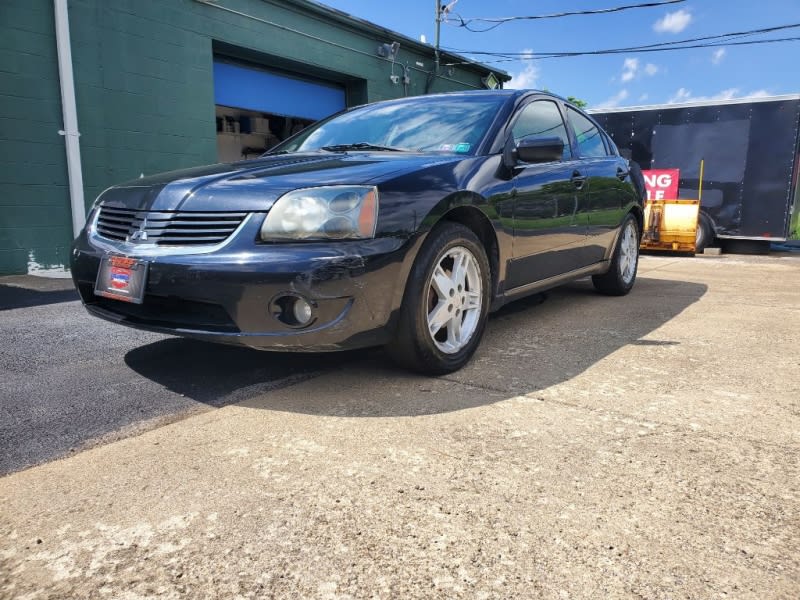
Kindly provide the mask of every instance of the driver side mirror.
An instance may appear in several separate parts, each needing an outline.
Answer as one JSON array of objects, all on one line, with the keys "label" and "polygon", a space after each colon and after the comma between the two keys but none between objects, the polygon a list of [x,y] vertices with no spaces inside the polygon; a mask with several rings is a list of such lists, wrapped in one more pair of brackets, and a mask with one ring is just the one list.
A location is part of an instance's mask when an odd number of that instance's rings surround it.
[{"label": "driver side mirror", "polygon": [[539,163],[561,161],[563,156],[564,144],[562,139],[558,137],[549,137],[529,136],[521,139],[514,151],[514,155],[517,160],[526,163]]},{"label": "driver side mirror", "polygon": [[559,162],[563,160],[564,142],[558,137],[552,136],[548,137],[534,136],[523,137],[516,145],[513,135],[509,135],[502,152],[502,167],[504,176],[511,177],[514,173],[514,169],[519,166],[519,162],[530,164],[552,162]]}]

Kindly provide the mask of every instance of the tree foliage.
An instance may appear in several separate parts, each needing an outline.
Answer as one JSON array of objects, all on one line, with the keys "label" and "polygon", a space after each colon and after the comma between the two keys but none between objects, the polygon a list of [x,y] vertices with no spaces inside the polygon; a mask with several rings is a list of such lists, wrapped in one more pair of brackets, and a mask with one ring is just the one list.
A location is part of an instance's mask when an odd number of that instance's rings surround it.
[{"label": "tree foliage", "polygon": [[581,109],[587,108],[588,104],[585,100],[579,99],[573,96],[569,96],[568,95],[567,100],[568,101],[577,107]]}]

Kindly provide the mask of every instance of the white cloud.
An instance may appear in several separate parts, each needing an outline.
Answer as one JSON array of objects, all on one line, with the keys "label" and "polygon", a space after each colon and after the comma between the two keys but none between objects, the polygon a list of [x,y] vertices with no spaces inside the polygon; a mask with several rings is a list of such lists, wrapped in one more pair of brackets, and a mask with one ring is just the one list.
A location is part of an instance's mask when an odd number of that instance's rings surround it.
[{"label": "white cloud", "polygon": [[532,62],[533,54],[533,49],[524,49],[522,52],[521,60],[525,61],[525,65],[523,69],[516,73],[512,73],[512,80],[504,84],[504,88],[509,89],[529,89],[536,88],[538,84],[538,80],[540,76],[540,69]]},{"label": "white cloud", "polygon": [[634,79],[638,71],[639,67],[639,60],[636,58],[624,58],[623,71],[621,76],[621,80],[623,83],[628,82]]},{"label": "white cloud", "polygon": [[736,98],[739,93],[739,88],[728,88],[711,97],[710,99],[715,100],[728,100]]},{"label": "white cloud", "polygon": [[610,98],[596,106],[596,108],[612,108],[620,106],[621,103],[629,97],[629,93],[627,89],[622,89],[622,90]]},{"label": "white cloud", "polygon": [[639,101],[642,102],[648,100],[649,96],[649,94],[645,93],[639,97]]},{"label": "white cloud", "polygon": [[681,87],[667,102],[668,104],[679,103],[688,101],[691,97],[690,91],[685,88]]},{"label": "white cloud", "polygon": [[688,27],[692,20],[692,14],[683,9],[679,10],[665,15],[665,16],[654,23],[653,30],[659,33],[677,33],[681,32]]},{"label": "white cloud", "polygon": [[723,59],[726,54],[726,48],[719,48],[712,53],[712,57],[711,61],[713,65],[717,65],[721,63]]},{"label": "white cloud", "polygon": [[[623,83],[630,82],[638,77],[643,73],[648,76],[654,76],[661,70],[658,66],[652,63],[647,63],[643,68],[638,58],[625,58],[623,64],[622,73],[619,80]],[[615,77],[612,81],[616,81]]]},{"label": "white cloud", "polygon": [[692,96],[691,91],[686,88],[681,87],[674,95],[667,100],[667,104],[704,101],[720,101],[736,99],[742,99],[761,98],[771,96],[767,90],[762,89],[743,94],[739,88],[729,88],[710,96]]}]

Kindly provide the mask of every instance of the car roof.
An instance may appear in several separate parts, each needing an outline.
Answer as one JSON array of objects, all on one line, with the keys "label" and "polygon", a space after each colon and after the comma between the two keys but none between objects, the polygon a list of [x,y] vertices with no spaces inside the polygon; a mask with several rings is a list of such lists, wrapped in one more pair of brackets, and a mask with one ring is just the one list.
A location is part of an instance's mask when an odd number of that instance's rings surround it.
[{"label": "car roof", "polygon": [[382,103],[406,102],[410,100],[431,101],[441,98],[468,97],[472,98],[477,97],[516,99],[530,95],[539,95],[548,96],[568,103],[567,100],[553,93],[548,91],[529,89],[497,89],[493,90],[464,90],[422,95],[401,97],[401,98],[390,99],[368,104]]}]

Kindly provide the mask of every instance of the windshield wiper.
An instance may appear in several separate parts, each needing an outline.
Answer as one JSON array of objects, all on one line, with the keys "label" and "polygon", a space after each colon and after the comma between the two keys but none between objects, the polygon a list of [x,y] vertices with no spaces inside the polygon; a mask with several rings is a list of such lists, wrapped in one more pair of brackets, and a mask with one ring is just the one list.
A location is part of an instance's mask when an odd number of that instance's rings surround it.
[{"label": "windshield wiper", "polygon": [[377,145],[365,142],[357,142],[359,143],[342,144],[323,146],[320,149],[325,151],[336,152],[352,150],[365,150],[386,151],[403,152],[407,150],[401,148]]}]

